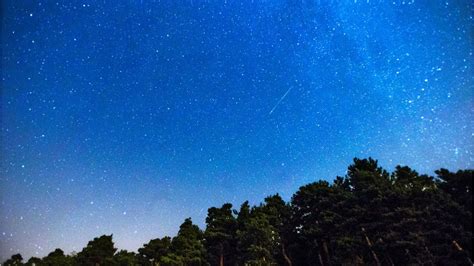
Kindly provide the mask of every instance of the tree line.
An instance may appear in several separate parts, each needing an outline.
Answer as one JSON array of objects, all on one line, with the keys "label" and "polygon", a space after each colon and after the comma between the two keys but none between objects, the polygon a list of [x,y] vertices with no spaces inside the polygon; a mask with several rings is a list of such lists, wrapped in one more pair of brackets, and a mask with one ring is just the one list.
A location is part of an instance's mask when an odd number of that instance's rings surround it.
[{"label": "tree line", "polygon": [[421,175],[407,166],[397,166],[392,174],[379,166],[375,159],[355,159],[343,177],[336,177],[332,183],[322,180],[301,187],[287,204],[278,194],[267,197],[259,206],[251,206],[245,201],[237,211],[229,202],[221,206],[209,208],[206,220],[206,227],[203,231],[188,218],[182,223],[176,236],[153,239],[134,252],[116,249],[111,235],[104,235],[93,239],[80,252],[68,255],[58,248],[43,258],[32,257],[26,263],[20,254],[14,255],[2,265],[158,265],[162,266],[241,265],[322,265],[472,265],[472,182],[474,170],[460,170],[454,173],[444,169],[436,170],[436,177]]}]

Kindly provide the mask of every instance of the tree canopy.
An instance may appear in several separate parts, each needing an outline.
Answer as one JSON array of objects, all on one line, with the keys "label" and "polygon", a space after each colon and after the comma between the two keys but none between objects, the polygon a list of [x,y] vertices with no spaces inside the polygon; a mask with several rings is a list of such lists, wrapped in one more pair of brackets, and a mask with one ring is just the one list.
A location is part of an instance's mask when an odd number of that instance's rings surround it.
[{"label": "tree canopy", "polygon": [[162,266],[245,265],[407,265],[472,265],[472,188],[473,170],[461,170],[454,172],[444,169],[436,170],[436,177],[420,174],[407,166],[397,166],[391,174],[381,167],[375,159],[355,159],[348,168],[345,176],[335,178],[334,183],[322,180],[302,186],[286,203],[279,194],[268,196],[260,205],[252,206],[246,200],[237,211],[231,203],[209,208],[206,220],[206,227],[203,231],[188,218],[182,223],[176,236],[153,239],[139,248],[137,253],[124,250],[117,251],[111,235],[104,235],[93,239],[76,255],[66,255],[59,247],[43,258],[32,257],[25,263],[21,254],[15,254],[1,265],[158,265]]}]

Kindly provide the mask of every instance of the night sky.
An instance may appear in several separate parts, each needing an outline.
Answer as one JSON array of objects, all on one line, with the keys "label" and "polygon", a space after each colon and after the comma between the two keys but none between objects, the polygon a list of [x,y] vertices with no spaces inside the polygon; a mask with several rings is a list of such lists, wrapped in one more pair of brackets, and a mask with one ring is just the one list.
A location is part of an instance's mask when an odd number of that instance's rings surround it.
[{"label": "night sky", "polygon": [[474,141],[473,9],[470,1],[359,1],[182,1],[25,1],[4,0],[2,4],[0,238],[0,256],[2,260],[19,251],[25,257],[44,256],[58,246],[67,252],[81,250],[93,237],[113,233],[116,247],[135,250],[150,239],[175,234],[185,217],[190,217],[203,229],[207,208],[229,202],[238,207],[245,199],[256,205],[266,196],[278,192],[287,200],[302,185],[320,179],[332,180],[336,175],[343,175],[354,157],[374,157],[390,171],[398,164],[408,165],[423,173],[431,174],[440,167],[456,170],[474,167]]}]

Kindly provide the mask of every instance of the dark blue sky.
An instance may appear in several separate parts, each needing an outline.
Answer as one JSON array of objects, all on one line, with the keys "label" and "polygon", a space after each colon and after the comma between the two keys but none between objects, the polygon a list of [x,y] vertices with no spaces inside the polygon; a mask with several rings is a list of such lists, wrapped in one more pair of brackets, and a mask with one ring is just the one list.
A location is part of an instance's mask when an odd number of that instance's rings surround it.
[{"label": "dark blue sky", "polygon": [[423,173],[431,173],[442,166],[454,170],[473,167],[474,99],[472,8],[470,1],[221,1],[6,1],[2,2],[1,158],[0,259],[19,251],[25,256],[43,256],[58,246],[67,252],[78,251],[94,236],[112,233],[118,247],[134,250],[152,238],[175,234],[184,218],[189,216],[202,227],[208,208],[229,201],[238,205],[247,199],[256,204],[267,195],[278,192],[287,199],[302,185],[318,179],[329,179],[344,174],[353,157],[375,157],[390,171],[397,164],[407,164]]}]

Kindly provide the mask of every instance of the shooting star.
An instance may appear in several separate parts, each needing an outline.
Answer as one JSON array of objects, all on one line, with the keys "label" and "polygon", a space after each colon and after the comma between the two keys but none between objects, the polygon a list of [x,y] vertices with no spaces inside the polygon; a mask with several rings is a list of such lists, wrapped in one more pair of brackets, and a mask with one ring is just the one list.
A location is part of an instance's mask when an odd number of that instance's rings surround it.
[{"label": "shooting star", "polygon": [[280,99],[271,110],[269,113],[270,116],[274,111],[285,98],[291,90],[292,88],[291,86]]}]

